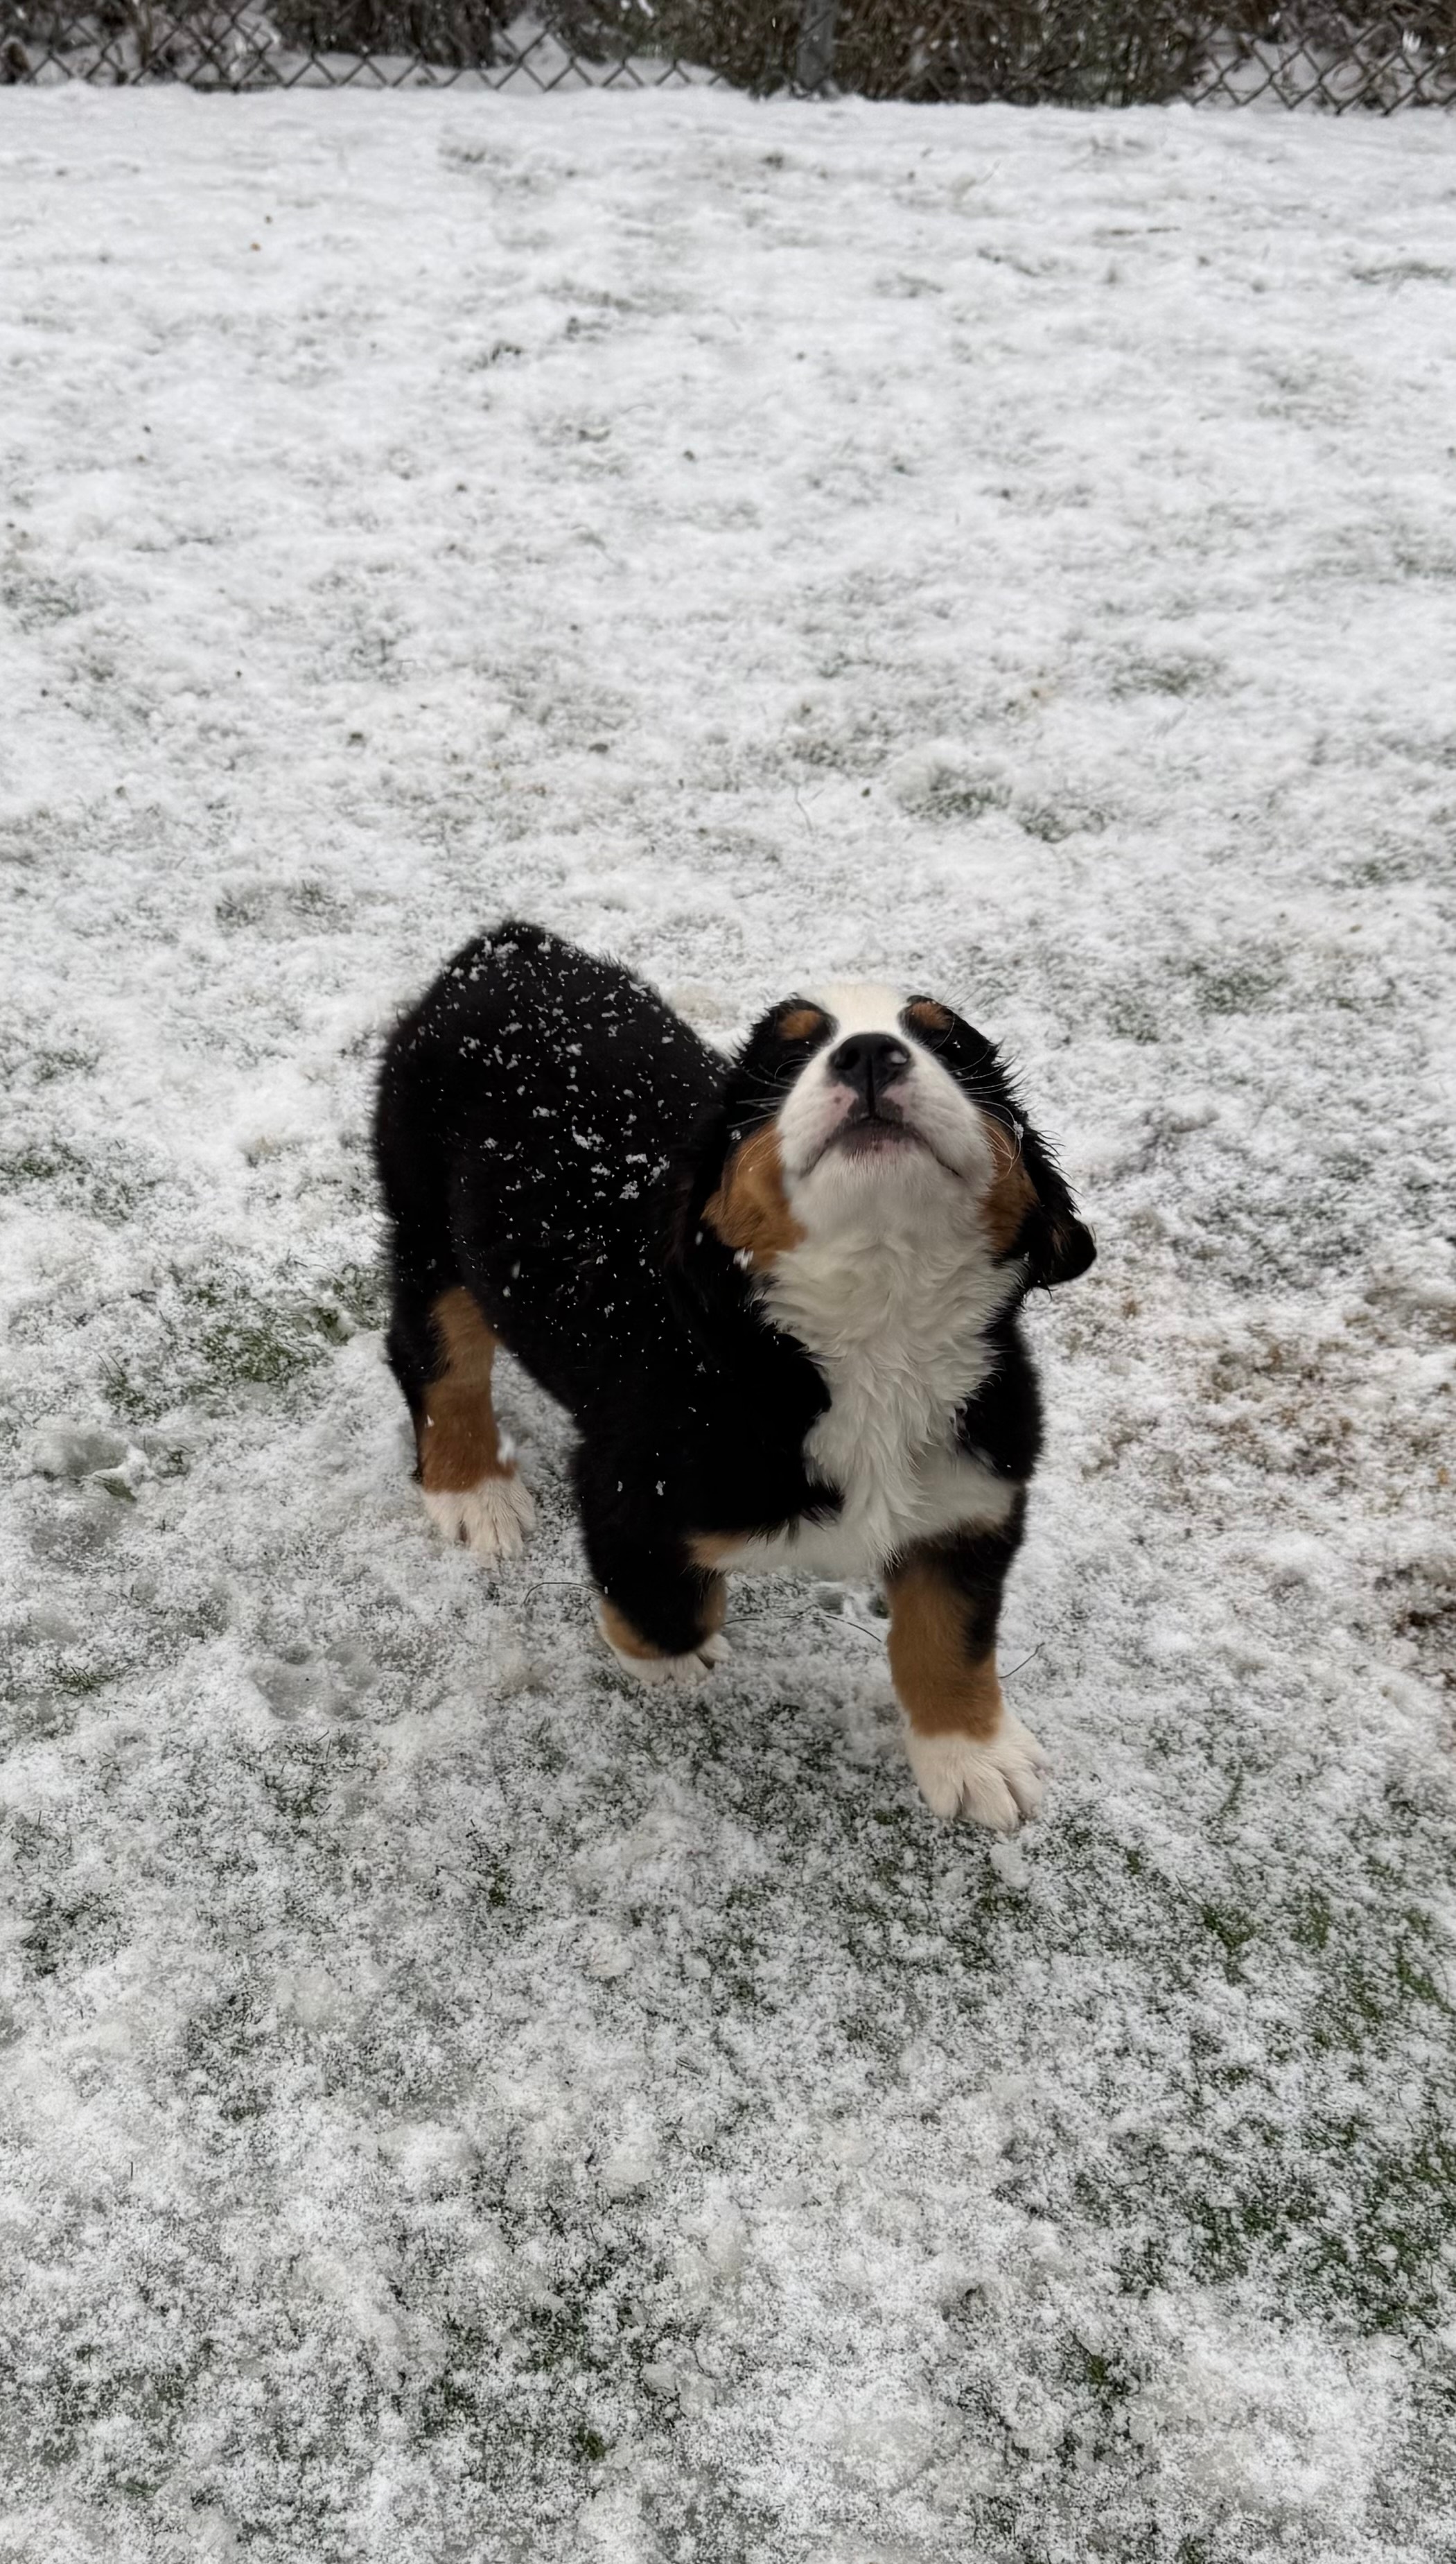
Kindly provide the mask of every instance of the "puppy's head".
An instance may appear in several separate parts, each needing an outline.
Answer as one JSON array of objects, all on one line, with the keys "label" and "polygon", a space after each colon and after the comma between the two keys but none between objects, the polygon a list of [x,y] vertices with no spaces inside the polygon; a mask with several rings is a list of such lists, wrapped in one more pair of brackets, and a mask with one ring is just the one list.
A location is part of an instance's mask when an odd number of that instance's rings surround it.
[{"label": "puppy's head", "polygon": [[1014,1268],[1022,1288],[1068,1281],[1088,1269],[1096,1250],[1052,1158],[1020,1111],[992,1044],[939,1001],[878,985],[837,985],[783,1001],[758,1022],[732,1063],[717,1113],[699,1139],[683,1178],[673,1254],[676,1269],[706,1296],[730,1273],[763,1275],[799,1244],[842,1240],[847,1253],[866,1238],[964,1238],[966,1251]]}]

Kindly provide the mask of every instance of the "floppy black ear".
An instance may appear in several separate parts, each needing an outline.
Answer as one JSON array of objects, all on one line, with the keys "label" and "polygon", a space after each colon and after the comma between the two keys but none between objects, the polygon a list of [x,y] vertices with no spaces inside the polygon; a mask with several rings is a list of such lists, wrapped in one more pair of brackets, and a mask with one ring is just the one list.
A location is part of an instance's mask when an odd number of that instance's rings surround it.
[{"label": "floppy black ear", "polygon": [[810,1001],[790,996],[762,1016],[725,1067],[718,1097],[701,1119],[673,1169],[665,1267],[670,1295],[682,1320],[700,1333],[705,1324],[754,1316],[748,1282],[751,1265],[747,1252],[735,1252],[705,1215],[724,1183],[730,1157],[779,1109],[790,1079],[830,1030],[830,1019]]},{"label": "floppy black ear", "polygon": [[1027,1261],[1029,1287],[1050,1287],[1076,1279],[1089,1269],[1096,1257],[1096,1244],[1091,1231],[1078,1215],[1069,1190],[1052,1155],[1029,1124],[1021,1128],[1021,1162],[1036,1194],[1017,1240],[1017,1253]]},{"label": "floppy black ear", "polygon": [[731,1083],[701,1122],[672,1170],[664,1267],[670,1300],[677,1314],[694,1333],[701,1333],[742,1311],[747,1296],[744,1274],[730,1251],[706,1220],[706,1208],[723,1179],[727,1159],[739,1133],[732,1115]]}]

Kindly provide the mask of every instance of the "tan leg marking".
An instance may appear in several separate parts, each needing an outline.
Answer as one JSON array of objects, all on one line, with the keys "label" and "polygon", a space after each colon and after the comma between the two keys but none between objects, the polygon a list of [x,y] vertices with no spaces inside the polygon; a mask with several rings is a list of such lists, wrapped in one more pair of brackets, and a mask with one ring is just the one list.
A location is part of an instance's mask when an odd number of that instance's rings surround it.
[{"label": "tan leg marking", "polygon": [[1044,1761],[1037,1740],[1004,1708],[993,1650],[974,1658],[967,1645],[967,1605],[946,1577],[931,1562],[916,1559],[887,1580],[891,1603],[889,1654],[896,1690],[908,1718],[908,1755],[927,1804],[941,1816],[967,1816],[1001,1832],[1011,1832],[1041,1805]]},{"label": "tan leg marking", "polygon": [[1004,1711],[994,1652],[975,1660],[968,1655],[965,1637],[965,1606],[951,1586],[929,1565],[918,1560],[888,1580],[892,1613],[888,1649],[893,1682],[914,1730],[926,1736],[957,1733],[983,1740],[995,1733]]},{"label": "tan leg marking", "polygon": [[684,1655],[670,1656],[644,1638],[621,1610],[604,1597],[598,1597],[598,1624],[602,1635],[619,1662],[646,1682],[672,1681],[692,1685],[731,1650],[721,1634],[727,1606],[727,1587],[722,1577],[710,1579],[705,1597],[702,1631],[693,1648]]},{"label": "tan leg marking", "polygon": [[420,1476],[427,1510],[443,1536],[491,1558],[519,1555],[534,1519],[533,1503],[511,1460],[504,1456],[492,1398],[492,1374],[499,1342],[469,1291],[458,1287],[441,1295],[431,1313],[442,1359],[439,1376],[426,1387],[417,1432]]},{"label": "tan leg marking", "polygon": [[733,1535],[690,1535],[686,1544],[690,1556],[695,1564],[707,1572],[714,1575],[729,1564],[743,1546],[742,1536]]},{"label": "tan leg marking", "polygon": [[514,1475],[513,1465],[503,1459],[492,1397],[493,1365],[499,1342],[469,1291],[460,1286],[443,1293],[431,1313],[443,1360],[439,1376],[427,1387],[418,1436],[421,1481],[427,1493],[465,1492],[487,1477]]},{"label": "tan leg marking", "polygon": [[619,1654],[641,1661],[660,1659],[663,1651],[644,1639],[613,1603],[603,1598],[599,1601],[599,1613],[602,1631],[609,1645]]},{"label": "tan leg marking", "polygon": [[770,1124],[743,1143],[728,1160],[720,1185],[705,1207],[704,1218],[729,1249],[745,1255],[755,1270],[769,1269],[779,1254],[801,1242],[805,1234],[787,1205],[776,1127]]},{"label": "tan leg marking", "polygon": [[[664,1652],[642,1636],[613,1602],[599,1597],[599,1614],[603,1634],[610,1645],[620,1653],[642,1661],[675,1661],[664,1656]],[[705,1598],[702,1639],[712,1638],[723,1628],[727,1610],[727,1588],[723,1578],[715,1577]]]}]

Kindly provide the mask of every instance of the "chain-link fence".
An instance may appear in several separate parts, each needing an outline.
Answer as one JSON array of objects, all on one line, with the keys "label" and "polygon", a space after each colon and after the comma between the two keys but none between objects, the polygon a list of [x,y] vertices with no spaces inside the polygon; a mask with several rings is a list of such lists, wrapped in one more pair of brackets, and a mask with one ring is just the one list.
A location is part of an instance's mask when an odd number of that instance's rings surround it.
[{"label": "chain-link fence", "polygon": [[539,0],[536,15],[518,15],[519,0],[0,0],[0,82],[77,78],[118,84],[166,78],[229,91],[298,85],[639,86],[716,81],[760,94],[847,92],[880,99],[1121,105],[1171,100],[1374,109],[1456,103],[1456,0],[1372,0],[1344,8],[1324,0],[1228,0],[1208,8],[1159,0]]}]

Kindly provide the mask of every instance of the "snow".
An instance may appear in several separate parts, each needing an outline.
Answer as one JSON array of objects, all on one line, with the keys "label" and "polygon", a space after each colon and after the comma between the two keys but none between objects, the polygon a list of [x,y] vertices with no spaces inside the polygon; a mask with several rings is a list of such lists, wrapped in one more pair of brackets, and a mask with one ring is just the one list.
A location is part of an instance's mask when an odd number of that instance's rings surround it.
[{"label": "snow", "polygon": [[[1450,940],[1455,197],[1446,124],[754,104],[726,96],[216,99],[11,90],[0,102],[4,1013],[5,1891],[0,1911],[0,2557],[746,2564],[1447,2557],[1456,2313],[1452,2078]],[[1098,1268],[1039,1314],[1053,1435],[1006,1630],[1010,1698],[1055,1762],[1044,1816],[1009,1847],[930,1816],[901,1757],[870,1594],[788,1582],[736,1589],[728,1659],[691,1696],[629,1687],[596,1641],[565,1494],[560,1421],[515,1374],[503,1399],[539,1516],[527,1558],[493,1568],[432,1536],[408,1479],[403,1411],[381,1365],[377,1219],[362,1137],[380,1028],[457,942],[508,904],[645,967],[719,1039],[797,981],[859,973],[943,990],[1010,1046],[1101,1236]]]}]

